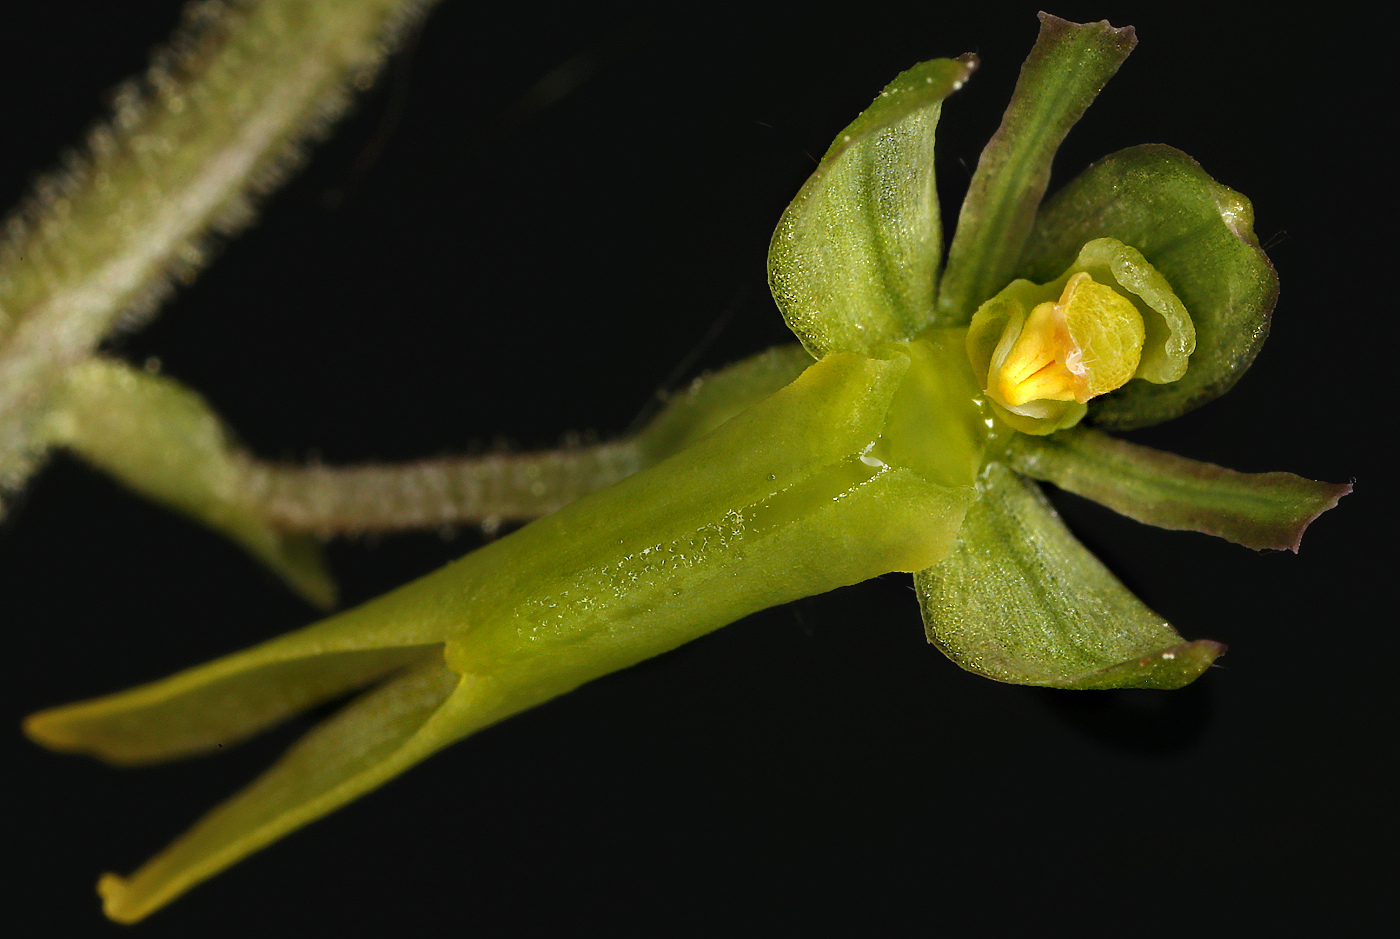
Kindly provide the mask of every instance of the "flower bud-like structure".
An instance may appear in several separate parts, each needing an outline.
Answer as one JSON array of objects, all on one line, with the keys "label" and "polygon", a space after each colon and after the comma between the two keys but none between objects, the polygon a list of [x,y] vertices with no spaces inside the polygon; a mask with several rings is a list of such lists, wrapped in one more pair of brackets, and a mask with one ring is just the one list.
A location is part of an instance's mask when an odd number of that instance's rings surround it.
[{"label": "flower bud-like structure", "polygon": [[1042,436],[1077,424],[1085,415],[1089,400],[1116,390],[1136,377],[1162,385],[1185,375],[1196,334],[1187,310],[1161,274],[1136,250],[1110,237],[1087,242],[1070,268],[1057,280],[1040,286],[1019,278],[981,305],[972,318],[967,338],[969,356],[996,415],[1016,431]]},{"label": "flower bud-like structure", "polygon": [[1108,287],[1095,282],[1085,271],[1072,275],[1059,301],[1039,303],[1027,317],[1018,311],[1014,322],[1008,322],[990,364],[988,392],[1002,405],[1013,410],[1039,399],[1086,402],[1091,398],[1119,387],[1132,377],[1140,358],[1143,340],[1143,320],[1131,303]]}]

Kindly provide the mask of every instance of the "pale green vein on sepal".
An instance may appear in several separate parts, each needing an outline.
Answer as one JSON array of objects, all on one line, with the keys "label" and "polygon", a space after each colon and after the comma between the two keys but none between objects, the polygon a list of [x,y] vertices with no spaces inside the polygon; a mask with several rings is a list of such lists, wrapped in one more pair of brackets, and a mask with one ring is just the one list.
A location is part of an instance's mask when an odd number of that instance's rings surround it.
[{"label": "pale green vein on sepal", "polygon": [[1145,606],[1069,533],[1038,488],[995,462],[987,467],[982,496],[968,511],[954,552],[940,563],[914,576],[928,638],[961,667],[999,681],[1073,689],[1132,687],[1177,688],[1194,680],[1225,648],[1211,641],[1186,642],[1168,623]]},{"label": "pale green vein on sepal", "polygon": [[1077,25],[1042,12],[1039,38],[1022,68],[1018,82],[999,129],[982,152],[960,212],[938,300],[938,323],[950,326],[966,325],[976,308],[1017,276],[1017,264],[1049,181],[1052,159],[1060,143],[1136,45],[1133,27],[1113,28],[1107,21]]},{"label": "pale green vein on sepal", "polygon": [[1137,521],[1168,529],[1199,531],[1254,549],[1297,550],[1305,528],[1322,513],[1336,506],[1340,498],[1351,492],[1351,485],[1320,482],[1284,472],[1244,473],[1124,441],[1087,428],[1075,428],[1044,437],[1015,436],[1009,443],[1005,459],[1019,472],[1097,502]]},{"label": "pale green vein on sepal", "polygon": [[1268,333],[1270,316],[1278,293],[1278,277],[1254,236],[1252,206],[1247,198],[1211,178],[1192,157],[1165,145],[1147,144],[1119,151],[1098,161],[1056,193],[1040,211],[1018,273],[1033,280],[1057,275],[1086,241],[1108,236],[1134,246],[1162,274],[1185,306],[1195,326],[1196,344],[1185,376],[1165,385],[1136,380],[1090,403],[1090,419],[1101,426],[1124,429],[1152,425],[1178,416],[1226,392],[1251,364]]},{"label": "pale green vein on sepal", "polygon": [[908,339],[932,322],[942,244],[934,165],[935,132],[943,99],[960,87],[976,66],[976,58],[934,59],[902,72],[861,115],[839,135],[783,215],[771,240],[768,263],[770,287],[789,327],[814,357],[833,352],[867,352],[882,342]]},{"label": "pale green vein on sepal", "polygon": [[62,445],[134,491],[191,518],[232,539],[277,574],[296,592],[322,609],[334,604],[335,589],[318,541],[309,535],[285,532],[273,527],[243,491],[243,457],[233,448],[228,430],[203,397],[171,378],[146,372],[112,359],[93,357],[71,368],[47,414],[42,430],[45,444]]}]

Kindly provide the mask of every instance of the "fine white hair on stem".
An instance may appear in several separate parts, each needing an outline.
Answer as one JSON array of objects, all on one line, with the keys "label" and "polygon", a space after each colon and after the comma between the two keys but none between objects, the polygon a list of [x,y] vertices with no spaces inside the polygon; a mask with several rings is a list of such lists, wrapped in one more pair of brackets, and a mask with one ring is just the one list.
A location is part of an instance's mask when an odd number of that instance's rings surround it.
[{"label": "fine white hair on stem", "polygon": [[147,318],[176,282],[188,280],[205,261],[213,237],[230,234],[250,223],[256,203],[304,159],[306,144],[321,136],[344,109],[353,90],[366,86],[395,42],[431,6],[430,0],[349,0],[327,5],[291,0],[208,0],[189,6],[172,41],[155,55],[147,73],[117,89],[110,119],[89,133],[85,154],[66,154],[61,167],[42,179],[0,234],[0,488],[17,488],[32,469],[43,451],[34,434],[36,419],[69,368],[86,357],[116,328],[129,328]]},{"label": "fine white hair on stem", "polygon": [[504,521],[527,520],[548,514],[586,494],[615,483],[640,469],[643,457],[633,440],[531,453],[504,453],[434,459],[399,465],[328,466],[314,463],[306,466],[249,461],[244,464],[242,490],[274,526],[284,530],[310,532],[323,537],[473,523],[490,529]]}]

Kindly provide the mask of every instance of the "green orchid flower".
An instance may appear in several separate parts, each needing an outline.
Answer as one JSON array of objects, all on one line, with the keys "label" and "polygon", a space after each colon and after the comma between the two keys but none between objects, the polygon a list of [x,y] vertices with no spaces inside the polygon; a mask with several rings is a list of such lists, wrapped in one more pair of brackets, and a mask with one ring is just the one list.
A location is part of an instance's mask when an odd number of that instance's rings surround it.
[{"label": "green orchid flower", "polygon": [[[1167,421],[1225,392],[1249,365],[1266,335],[1277,281],[1251,230],[1249,203],[1170,147],[1142,146],[1104,157],[1042,205],[1055,148],[1133,47],[1133,31],[1047,17],[998,132],[982,154],[945,260],[932,165],[941,103],[973,74],[976,58],[930,60],[903,73],[838,137],[780,221],[768,257],[773,296],[801,345],[770,350],[696,383],[633,440],[592,450],[591,493],[571,501],[561,462],[547,463],[522,486],[539,497],[521,515],[554,508],[541,493],[567,489],[558,510],[388,595],[268,642],[127,692],[34,714],[25,729],[40,744],[131,766],[207,752],[248,737],[319,703],[362,692],[291,748],[273,767],[128,878],[105,874],[98,886],[110,918],[132,923],[266,844],[352,800],[462,737],[597,678],[658,654],[758,610],[893,572],[912,573],[929,639],[963,668],[1003,681],[1063,688],[1177,688],[1197,678],[1224,649],[1218,642],[1186,640],[1127,591],[1062,525],[1033,480],[1047,480],[1148,524],[1205,531],[1254,548],[1295,548],[1305,526],[1350,489],[1282,474],[1242,474],[1127,443],[1103,433]],[[47,418],[50,438],[144,479],[130,446],[199,450],[175,480],[146,490],[199,516],[214,498],[280,520],[274,529],[332,530],[336,506],[288,497],[296,478],[248,465],[233,453],[200,400],[167,380],[99,358],[70,380]],[[106,432],[110,413],[154,414],[153,428]],[[165,440],[159,429],[203,427]]]}]

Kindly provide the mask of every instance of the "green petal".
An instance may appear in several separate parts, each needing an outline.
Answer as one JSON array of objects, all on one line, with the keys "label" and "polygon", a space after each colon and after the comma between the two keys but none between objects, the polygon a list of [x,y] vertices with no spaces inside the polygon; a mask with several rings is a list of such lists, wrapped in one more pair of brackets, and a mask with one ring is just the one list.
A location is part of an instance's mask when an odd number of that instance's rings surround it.
[{"label": "green petal", "polygon": [[147,373],[114,360],[94,357],[72,368],[46,420],[46,440],[64,446],[136,492],[193,519],[230,538],[280,576],[296,592],[322,609],[333,605],[336,591],[317,541],[309,535],[284,532],[272,526],[260,510],[242,495],[242,466],[222,422],[201,396],[170,378]]},{"label": "green petal", "polygon": [[1167,623],[1141,603],[1069,533],[1039,490],[1000,464],[988,465],[983,497],[968,511],[955,551],[944,561],[914,575],[928,638],[961,667],[993,679],[1014,683],[1078,689],[1134,687],[1176,688],[1192,682],[1225,648],[1211,641],[1187,642]]},{"label": "green petal", "polygon": [[[978,306],[1017,276],[1017,264],[1048,184],[1053,155],[1066,135],[1136,45],[1133,28],[1114,29],[1107,22],[1075,24],[1041,12],[1041,28],[1037,42],[1023,66],[1014,94],[999,128],[982,153],[960,213],[937,306],[940,325],[965,325]],[[1035,279],[1041,282],[1055,278],[1073,258],[1070,254],[1056,271]]]},{"label": "green petal", "polygon": [[959,88],[976,66],[974,56],[959,60],[935,59],[915,66],[897,77],[865,111],[840,134],[780,220],[771,242],[768,260],[770,287],[789,327],[814,357],[833,352],[868,352],[881,342],[908,339],[932,321],[942,243],[934,170],[935,131],[943,99]]},{"label": "green petal", "polygon": [[1074,269],[1088,271],[1098,282],[1117,286],[1124,297],[1133,302],[1143,319],[1145,333],[1140,362],[1134,376],[1158,384],[1180,380],[1189,366],[1189,357],[1195,347],[1195,330],[1189,314],[1164,277],[1134,248],[1115,239],[1103,238],[1085,243],[1074,263]]},{"label": "green petal", "polygon": [[1246,198],[1211,179],[1191,157],[1165,145],[1145,145],[1117,152],[1094,164],[1048,201],[1038,216],[1019,274],[1034,280],[1057,276],[1087,241],[1109,236],[1137,248],[1167,281],[1185,306],[1196,328],[1196,346],[1185,375],[1173,383],[1157,385],[1138,380],[1090,404],[1090,420],[1115,429],[1152,425],[1187,412],[1227,391],[1250,364],[1268,332],[1269,318],[1278,290],[1276,274],[1254,237],[1252,207]]},{"label": "green petal", "polygon": [[1095,501],[1135,520],[1167,529],[1191,530],[1213,535],[1255,549],[1287,549],[1296,552],[1305,528],[1352,490],[1351,485],[1318,482],[1284,472],[1243,473],[1123,441],[1089,429],[1077,428],[1034,440],[1020,434],[1010,442],[1006,457],[1017,471]]}]

